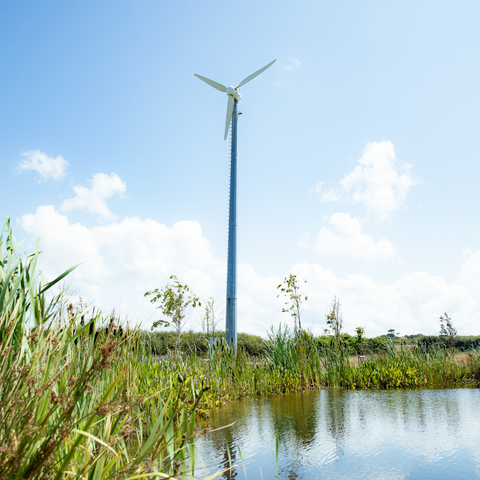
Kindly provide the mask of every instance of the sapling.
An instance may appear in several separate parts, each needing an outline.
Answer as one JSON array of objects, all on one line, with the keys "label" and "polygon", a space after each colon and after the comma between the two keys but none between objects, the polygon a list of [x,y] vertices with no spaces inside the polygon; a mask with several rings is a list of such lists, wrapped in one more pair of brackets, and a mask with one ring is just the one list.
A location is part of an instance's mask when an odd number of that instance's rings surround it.
[{"label": "sapling", "polygon": [[[289,313],[294,319],[294,328],[295,334],[299,334],[301,331],[301,320],[300,316],[303,302],[308,300],[308,297],[301,292],[299,282],[296,275],[290,273],[289,277],[285,277],[283,283],[277,286],[277,290],[284,294],[286,298],[285,304],[287,307],[282,307],[282,313]],[[277,299],[280,295],[280,292],[277,296]],[[308,283],[305,280],[304,283]]]},{"label": "sapling", "polygon": [[326,333],[331,333],[335,336],[335,340],[338,347],[339,337],[343,328],[343,316],[340,309],[341,305],[340,300],[336,295],[332,299],[331,308],[331,312],[326,315],[327,321],[327,327],[325,330]]},{"label": "sapling", "polygon": [[172,284],[168,284],[161,290],[157,289],[145,293],[144,296],[152,296],[150,302],[153,304],[159,304],[156,308],[160,309],[163,314],[171,320],[161,319],[154,322],[152,326],[152,330],[159,326],[163,326],[167,327],[172,325],[177,333],[177,348],[180,348],[182,331],[184,324],[187,310],[190,306],[194,308],[201,305],[200,299],[190,289],[189,285],[182,285],[176,275],[171,275],[169,280],[173,280]]}]

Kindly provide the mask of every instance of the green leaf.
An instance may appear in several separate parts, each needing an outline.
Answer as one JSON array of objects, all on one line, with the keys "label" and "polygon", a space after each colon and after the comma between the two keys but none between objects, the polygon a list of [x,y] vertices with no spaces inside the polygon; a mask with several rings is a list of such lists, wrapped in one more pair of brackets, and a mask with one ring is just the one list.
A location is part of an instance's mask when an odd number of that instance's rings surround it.
[{"label": "green leaf", "polygon": [[79,266],[83,263],[84,262],[82,262],[70,268],[63,273],[54,280],[50,282],[46,285],[40,290],[39,294],[43,293],[49,289],[61,280]]}]

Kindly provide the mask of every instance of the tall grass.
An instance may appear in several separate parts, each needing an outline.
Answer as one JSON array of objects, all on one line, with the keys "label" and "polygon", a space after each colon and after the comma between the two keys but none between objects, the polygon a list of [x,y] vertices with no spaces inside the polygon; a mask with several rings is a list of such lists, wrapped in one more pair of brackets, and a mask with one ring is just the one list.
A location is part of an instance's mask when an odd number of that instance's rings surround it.
[{"label": "tall grass", "polygon": [[352,363],[348,349],[332,340],[330,344],[318,346],[310,334],[294,335],[285,327],[277,330],[272,330],[269,336],[270,340],[267,355],[270,365],[274,368],[295,372],[302,377],[301,385],[355,388],[401,388],[424,387],[446,387],[477,384],[480,380],[480,353],[474,350],[469,356],[468,362],[461,362],[456,360],[452,351],[441,347],[427,351],[421,348],[414,349],[396,348],[392,342],[387,342],[385,353],[357,366]]},{"label": "tall grass", "polygon": [[348,349],[332,340],[330,344],[320,344],[308,333],[295,334],[285,326],[269,331],[269,339],[265,344],[265,354],[261,357],[251,357],[240,349],[236,356],[232,349],[224,346],[209,349],[207,357],[203,358],[174,351],[165,356],[144,358],[138,372],[137,386],[148,396],[153,395],[157,388],[177,388],[180,380],[186,385],[182,399],[183,404],[192,408],[194,404],[198,413],[208,415],[209,410],[231,399],[250,396],[267,396],[315,388],[334,387],[357,389],[448,387],[479,384],[480,378],[480,353],[472,352],[467,363],[458,362],[450,350],[438,349],[427,352],[421,349],[411,350],[401,347],[397,349],[392,342],[387,343],[383,354],[357,366],[353,363]]},{"label": "tall grass", "polygon": [[72,269],[44,285],[37,270],[38,254],[22,255],[13,237],[8,218],[0,234],[0,422],[0,480],[26,479],[117,479],[178,476],[189,479],[196,473],[193,462],[194,436],[201,433],[196,429],[196,417],[231,399],[246,396],[271,395],[327,386],[350,388],[390,388],[447,386],[477,384],[480,380],[480,351],[471,352],[468,364],[458,363],[448,349],[396,350],[391,343],[384,355],[357,366],[351,363],[348,349],[334,342],[320,344],[308,333],[295,334],[284,327],[270,331],[262,356],[252,358],[240,349],[237,354],[229,347],[208,348],[206,359],[173,351],[162,357],[149,356],[138,331],[105,328],[111,318],[71,308],[65,312],[63,293],[53,294],[53,289]]},{"label": "tall grass", "polygon": [[49,296],[53,286],[61,280],[68,271],[49,284],[42,285],[37,271],[38,253],[28,256],[22,256],[14,239],[8,218],[1,233],[0,246],[0,403],[0,479],[70,479],[151,478],[172,475],[194,476],[193,465],[186,465],[187,449],[191,448],[195,425],[194,404],[191,409],[183,406],[185,382],[178,378],[175,388],[159,387],[147,399],[137,379],[142,377],[141,355],[137,332],[125,330],[121,336],[108,333],[100,313],[84,322],[85,312],[66,312],[61,308],[62,294]]}]

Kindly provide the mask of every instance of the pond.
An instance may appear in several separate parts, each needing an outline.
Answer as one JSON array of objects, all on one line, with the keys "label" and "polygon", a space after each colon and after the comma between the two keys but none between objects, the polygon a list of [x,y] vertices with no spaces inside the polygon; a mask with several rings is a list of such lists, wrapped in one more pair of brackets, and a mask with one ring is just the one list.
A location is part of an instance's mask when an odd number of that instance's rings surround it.
[{"label": "pond", "polygon": [[209,423],[213,429],[235,422],[233,426],[206,434],[197,441],[196,475],[200,478],[229,466],[229,453],[233,464],[239,466],[219,478],[245,479],[244,467],[248,479],[274,479],[276,472],[276,439],[278,430],[278,479],[467,479],[480,478],[480,389],[415,390],[391,391],[353,391],[326,389],[319,391],[286,395],[269,399],[248,399],[227,404],[212,413]]}]

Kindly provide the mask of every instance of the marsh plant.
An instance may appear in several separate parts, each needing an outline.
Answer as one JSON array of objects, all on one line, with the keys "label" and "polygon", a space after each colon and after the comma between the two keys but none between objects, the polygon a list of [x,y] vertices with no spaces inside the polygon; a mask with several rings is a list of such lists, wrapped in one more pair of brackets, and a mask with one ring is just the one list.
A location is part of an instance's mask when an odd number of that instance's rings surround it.
[{"label": "marsh plant", "polygon": [[125,329],[108,332],[100,313],[85,320],[89,312],[75,312],[72,307],[66,316],[62,314],[65,309],[58,307],[63,298],[62,294],[49,296],[52,289],[69,271],[48,284],[43,284],[37,272],[38,251],[32,255],[22,255],[14,239],[8,218],[1,233],[0,246],[0,401],[0,479],[90,479],[163,477],[182,473],[192,476],[194,466],[186,463],[187,449],[192,448],[195,407],[184,408],[182,402],[183,383],[179,381],[176,389],[166,388],[154,390],[155,402],[141,395],[135,380],[141,375],[140,349],[137,332]]},{"label": "marsh plant", "polygon": [[194,348],[188,354],[176,348],[168,349],[164,355],[152,355],[152,346],[141,332],[116,324],[110,316],[89,310],[85,305],[69,306],[65,292],[52,293],[72,269],[46,284],[36,270],[39,254],[23,255],[15,242],[8,218],[0,237],[0,436],[0,480],[41,479],[77,479],[191,478],[199,473],[194,464],[194,437],[199,434],[195,420],[233,398],[272,395],[323,387],[366,388],[408,388],[478,384],[480,380],[480,352],[471,352],[467,363],[457,362],[451,349],[436,347],[407,349],[386,338],[382,352],[356,367],[351,361],[351,347],[363,342],[363,331],[357,332],[357,339],[343,335],[317,338],[301,328],[297,321],[293,331],[284,326],[270,330],[268,339],[254,356],[239,348],[237,352],[224,344],[214,347],[207,344],[201,357]]},{"label": "marsh plant", "polygon": [[351,360],[351,352],[347,344],[343,343],[333,335],[329,341],[320,342],[305,331],[298,337],[285,326],[276,329],[271,328],[265,356],[271,369],[283,372],[289,372],[296,375],[297,382],[302,388],[323,387],[366,388],[370,389],[391,388],[446,387],[466,385],[477,385],[480,380],[480,350],[471,351],[466,362],[457,361],[452,350],[440,347],[427,349],[420,348],[408,349],[402,345],[398,346],[391,340],[386,340],[384,352],[374,356],[357,366]]}]

